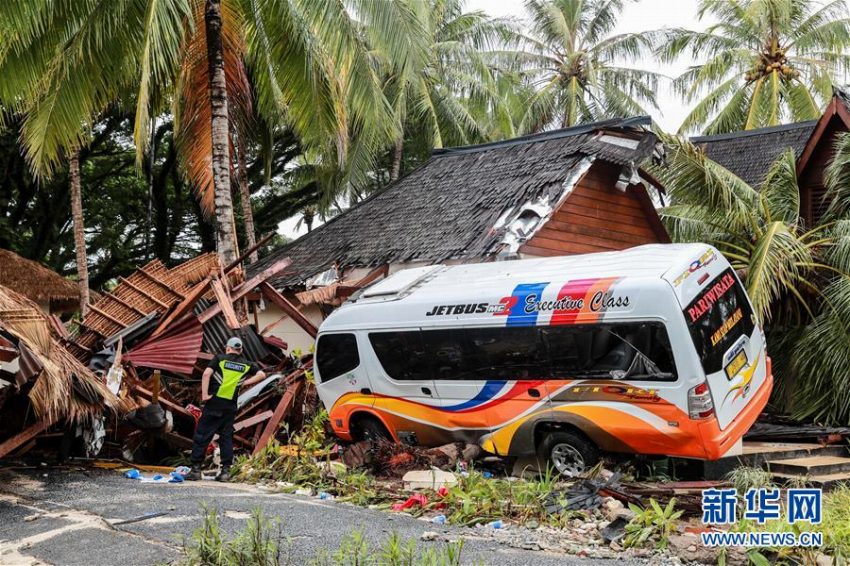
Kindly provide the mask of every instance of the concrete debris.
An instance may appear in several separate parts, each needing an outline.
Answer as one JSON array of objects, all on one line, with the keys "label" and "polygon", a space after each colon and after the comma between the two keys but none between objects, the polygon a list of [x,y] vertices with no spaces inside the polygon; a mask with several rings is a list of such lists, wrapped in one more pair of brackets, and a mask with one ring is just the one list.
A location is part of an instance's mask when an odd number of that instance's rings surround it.
[{"label": "concrete debris", "polygon": [[437,469],[431,469],[429,470],[418,470],[407,472],[402,479],[406,490],[430,489],[435,491],[441,487],[449,487],[457,484],[457,477],[452,473]]}]

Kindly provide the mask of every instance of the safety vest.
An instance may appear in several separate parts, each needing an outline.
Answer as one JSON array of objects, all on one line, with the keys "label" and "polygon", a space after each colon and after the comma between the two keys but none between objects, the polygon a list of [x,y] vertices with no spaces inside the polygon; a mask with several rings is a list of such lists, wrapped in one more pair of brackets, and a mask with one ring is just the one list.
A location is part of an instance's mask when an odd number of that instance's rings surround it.
[{"label": "safety vest", "polygon": [[244,376],[251,370],[252,365],[228,360],[224,359],[219,362],[219,368],[222,378],[221,383],[215,396],[228,400],[232,400],[239,384]]}]

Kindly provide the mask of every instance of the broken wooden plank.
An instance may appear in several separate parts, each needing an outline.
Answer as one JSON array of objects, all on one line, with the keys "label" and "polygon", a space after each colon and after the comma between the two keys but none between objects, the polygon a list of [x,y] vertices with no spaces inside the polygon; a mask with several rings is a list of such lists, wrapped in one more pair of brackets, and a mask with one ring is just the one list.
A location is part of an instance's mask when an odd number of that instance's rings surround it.
[{"label": "broken wooden plank", "polygon": [[191,449],[193,446],[193,440],[174,432],[158,431],[155,434],[167,442],[181,449]]},{"label": "broken wooden plank", "polygon": [[[157,402],[164,407],[184,417],[195,420],[195,418],[193,414],[184,408],[160,396]],[[149,401],[153,402],[154,394],[139,384],[133,387],[133,392],[137,395]]]},{"label": "broken wooden plank", "polygon": [[0,444],[0,459],[6,456],[28,442],[47,429],[52,424],[47,421],[39,421],[28,427]]},{"label": "broken wooden plank", "polygon": [[388,263],[383,265],[379,266],[368,273],[362,278],[353,284],[354,287],[362,288],[370,284],[381,277],[386,277],[389,272],[389,267]]},{"label": "broken wooden plank", "polygon": [[237,267],[254,252],[270,240],[277,232],[273,230],[264,236],[252,246],[243,252],[239,257],[226,267],[224,268],[224,272],[227,273]]},{"label": "broken wooden plank", "polygon": [[[270,278],[275,276],[288,267],[291,263],[290,258],[285,258],[276,262],[270,267],[243,283],[234,288],[231,297],[231,301],[234,302],[241,298]],[[221,312],[222,307],[220,301],[199,315],[199,319],[203,324]]]},{"label": "broken wooden plank", "polygon": [[264,428],[259,440],[253,450],[253,455],[257,454],[264,449],[267,444],[273,439],[282,420],[289,412],[304,382],[303,379],[295,382],[288,387],[277,406],[272,416]]},{"label": "broken wooden plank", "polygon": [[174,322],[186,314],[190,312],[199,299],[203,296],[211,280],[208,276],[207,278],[195,285],[188,293],[185,299],[177,305],[177,306],[158,326],[151,335],[151,338],[158,336],[162,333]]},{"label": "broken wooden plank", "polygon": [[314,338],[318,335],[318,328],[302,314],[299,309],[267,282],[260,283],[260,290],[266,298],[280,308],[309,335]]},{"label": "broken wooden plank", "polygon": [[228,295],[220,279],[213,279],[211,285],[217,300],[218,306],[222,314],[227,325],[231,330],[235,330],[241,327],[237,316],[233,306],[232,300]]},{"label": "broken wooden plank", "polygon": [[273,416],[273,411],[268,410],[243,420],[234,424],[234,431],[238,431],[243,429],[263,422],[267,420]]}]

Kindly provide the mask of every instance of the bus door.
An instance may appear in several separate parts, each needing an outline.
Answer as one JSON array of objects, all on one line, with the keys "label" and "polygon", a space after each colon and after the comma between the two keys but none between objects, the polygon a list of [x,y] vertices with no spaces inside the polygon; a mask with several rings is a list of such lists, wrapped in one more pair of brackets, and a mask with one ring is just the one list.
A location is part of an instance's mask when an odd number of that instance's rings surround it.
[{"label": "bus door", "polygon": [[431,360],[437,391],[455,428],[465,432],[465,441],[475,441],[488,432],[516,422],[548,398],[544,379],[545,365],[544,350],[536,327],[461,327],[449,329],[422,331]]},{"label": "bus door", "polygon": [[419,328],[369,331],[369,341],[375,353],[377,364],[370,371],[373,390],[375,396],[374,409],[379,412],[395,437],[401,442],[412,444],[437,445],[451,442],[449,435],[433,425],[439,416],[439,411],[433,408],[438,402],[434,384],[430,371],[428,359]]}]

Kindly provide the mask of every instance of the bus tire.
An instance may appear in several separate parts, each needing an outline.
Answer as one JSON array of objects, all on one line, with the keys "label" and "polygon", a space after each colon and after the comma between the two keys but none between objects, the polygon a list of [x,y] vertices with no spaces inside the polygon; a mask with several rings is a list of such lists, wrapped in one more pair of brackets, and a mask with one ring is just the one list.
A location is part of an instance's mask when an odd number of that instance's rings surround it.
[{"label": "bus tire", "polygon": [[377,418],[370,416],[364,416],[357,418],[352,428],[352,436],[356,442],[365,440],[372,441],[391,441],[392,437],[384,426]]},{"label": "bus tire", "polygon": [[574,477],[582,475],[598,463],[599,459],[599,452],[596,446],[581,433],[570,431],[553,431],[547,432],[538,446],[537,454],[540,462],[545,464],[547,469],[551,468],[564,477]]}]

